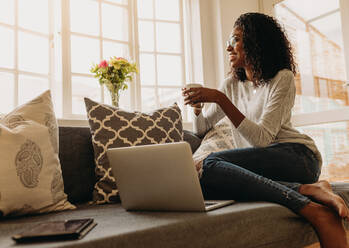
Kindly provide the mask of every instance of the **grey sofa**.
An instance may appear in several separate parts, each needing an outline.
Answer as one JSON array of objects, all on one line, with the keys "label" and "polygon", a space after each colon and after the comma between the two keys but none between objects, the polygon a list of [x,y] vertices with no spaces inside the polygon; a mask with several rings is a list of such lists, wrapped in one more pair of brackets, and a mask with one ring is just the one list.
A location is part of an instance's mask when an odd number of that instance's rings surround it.
[{"label": "grey sofa", "polygon": [[[93,150],[89,128],[85,127],[60,127],[60,154],[65,190],[70,201],[77,205],[77,210],[49,213],[47,214],[7,218],[0,219],[0,247],[66,247],[102,248],[115,247],[119,248],[128,247],[163,247],[167,248],[178,247],[230,247],[253,248],[257,247],[270,248],[299,248],[317,242],[315,233],[309,224],[286,208],[276,204],[263,202],[246,202],[237,203],[230,206],[205,213],[175,212],[127,212],[122,208],[120,203],[103,205],[90,205],[93,187],[95,182]],[[99,224],[83,239],[76,241],[50,242],[21,245],[16,245],[10,236],[39,222],[77,218],[92,217]],[[184,138],[190,144],[194,152],[200,144],[200,139],[186,130]],[[348,187],[344,184],[337,184],[336,188],[342,192]]]}]

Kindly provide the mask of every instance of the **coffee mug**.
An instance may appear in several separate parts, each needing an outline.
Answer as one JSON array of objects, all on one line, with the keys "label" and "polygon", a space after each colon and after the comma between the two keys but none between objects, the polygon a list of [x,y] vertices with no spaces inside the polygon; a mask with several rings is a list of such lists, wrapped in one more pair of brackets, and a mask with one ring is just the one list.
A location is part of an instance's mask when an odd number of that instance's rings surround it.
[{"label": "coffee mug", "polygon": [[203,85],[198,83],[188,83],[190,84],[186,84],[185,87],[185,88],[189,89],[187,88],[196,88],[203,87]]},{"label": "coffee mug", "polygon": [[[185,88],[189,89],[190,88],[198,88],[203,87],[203,85],[198,83],[188,83],[190,84],[186,84],[185,87]],[[199,108],[203,108],[204,104],[202,102]]]}]

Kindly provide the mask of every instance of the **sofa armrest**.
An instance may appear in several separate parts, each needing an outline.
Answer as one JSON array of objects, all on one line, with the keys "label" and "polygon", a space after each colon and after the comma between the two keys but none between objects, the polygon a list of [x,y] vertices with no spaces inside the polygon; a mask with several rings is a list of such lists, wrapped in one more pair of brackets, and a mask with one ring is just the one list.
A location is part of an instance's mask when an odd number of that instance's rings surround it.
[{"label": "sofa armrest", "polygon": [[194,153],[200,145],[201,143],[201,139],[196,135],[192,132],[187,130],[183,130],[184,136],[184,141],[188,142],[189,143],[191,147],[192,153]]}]

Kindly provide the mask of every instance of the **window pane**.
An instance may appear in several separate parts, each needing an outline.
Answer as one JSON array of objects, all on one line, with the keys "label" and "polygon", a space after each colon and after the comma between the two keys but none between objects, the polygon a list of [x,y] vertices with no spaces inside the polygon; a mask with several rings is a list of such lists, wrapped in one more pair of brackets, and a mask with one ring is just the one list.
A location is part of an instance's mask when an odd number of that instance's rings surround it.
[{"label": "window pane", "polygon": [[5,73],[0,72],[0,113],[8,113],[13,110],[14,106],[14,78],[13,74]]},{"label": "window pane", "polygon": [[72,63],[72,71],[78,73],[89,73],[90,68],[92,67],[93,63],[99,63],[100,57],[99,40],[95,39],[80,37],[72,35],[71,37],[71,41],[72,47],[71,45]]},{"label": "window pane", "polygon": [[115,6],[110,4],[102,4],[102,23],[103,37],[119,40],[127,41],[128,39],[128,16],[127,9],[122,7]]},{"label": "window pane", "polygon": [[9,0],[0,0],[0,21],[1,23],[14,24],[15,11],[14,10],[14,2],[13,0],[7,1]]},{"label": "window pane", "polygon": [[144,112],[148,112],[156,109],[156,97],[155,88],[148,88],[142,87],[141,91],[142,99],[142,111]]},{"label": "window pane", "polygon": [[[338,8],[338,0],[328,1],[320,0],[315,2],[311,0],[311,5],[304,4],[300,10],[299,5],[300,1],[294,0],[288,0],[278,4],[275,7],[277,17],[284,26],[292,44],[299,71],[295,79],[297,91],[296,102],[294,109],[294,113],[305,113],[335,109],[341,108],[349,105],[348,88],[344,86],[347,79],[345,70],[344,53],[342,47],[342,31],[339,11],[330,15],[320,16]],[[320,17],[314,21],[310,19]],[[308,22],[303,21],[308,19]]]},{"label": "window pane", "polygon": [[[121,108],[126,110],[130,110],[131,103],[130,100],[131,99],[130,92],[130,84],[128,90],[120,91],[119,106]],[[111,96],[109,90],[104,86],[103,85],[104,89],[104,103],[111,105],[112,105],[111,100]]]},{"label": "window pane", "polygon": [[339,8],[339,1],[337,0],[330,0],[332,1],[324,0],[305,0],[307,1],[299,0],[285,0],[282,2],[286,5],[296,13],[302,17],[307,21]]},{"label": "window pane", "polygon": [[184,105],[184,101],[182,96],[181,93],[181,88],[174,89],[162,88],[158,88],[159,98],[159,103],[160,107],[167,107],[173,105],[174,103],[178,103],[177,104],[181,110],[181,113],[183,121],[192,121],[192,118],[190,119],[187,118],[188,107]]},{"label": "window pane", "polygon": [[180,108],[183,109],[184,104],[183,99],[181,93],[181,88],[175,89],[159,88],[159,101],[160,107],[167,107],[174,104],[175,103],[177,103]]},{"label": "window pane", "polygon": [[181,86],[182,84],[182,64],[181,57],[179,56],[157,55],[158,62],[157,60],[158,74],[158,81],[159,85],[172,85]]},{"label": "window pane", "polygon": [[46,0],[19,0],[18,3],[18,18],[19,26],[32,30],[48,34],[49,28],[48,13],[48,1]]},{"label": "window pane", "polygon": [[153,0],[138,0],[137,2],[138,6],[138,10],[137,8],[138,13],[138,17],[141,18],[153,18]]},{"label": "window pane", "polygon": [[24,75],[19,75],[18,92],[18,98],[19,104],[22,104],[27,102],[31,100],[39,95],[44,92],[44,91],[49,89],[49,83],[48,79],[35,77]]},{"label": "window pane", "polygon": [[189,122],[193,122],[193,114],[194,116],[193,112],[193,108],[189,106],[185,105],[185,109],[184,110],[182,109],[183,112],[186,111],[186,119],[183,119]]},{"label": "window pane", "polygon": [[157,50],[161,52],[173,52],[180,53],[181,51],[180,27],[179,24],[165,23],[157,23]]},{"label": "window pane", "polygon": [[48,39],[43,37],[22,32],[19,32],[18,42],[19,44],[19,49],[18,53],[19,59],[18,61],[20,70],[48,74],[49,68],[49,44]]},{"label": "window pane", "polygon": [[114,3],[123,4],[124,5],[128,4],[128,0],[106,0],[106,1]]},{"label": "window pane", "polygon": [[297,128],[313,138],[318,148],[322,155],[323,163],[320,179],[326,179],[331,181],[342,180],[349,180],[349,122],[337,122],[339,123],[334,123],[310,126],[305,127],[301,128]]},{"label": "window pane", "polygon": [[139,47],[140,51],[154,51],[154,26],[153,22],[145,21],[139,21],[138,29],[139,33]]},{"label": "window pane", "polygon": [[167,20],[171,20],[178,21],[179,19],[179,0],[155,0],[156,14],[156,18],[158,19]]},{"label": "window pane", "polygon": [[103,85],[104,93],[103,91],[104,95],[104,103],[112,106],[111,95],[109,90],[104,86]]},{"label": "window pane", "polygon": [[7,28],[1,27],[0,28],[0,35],[1,39],[0,54],[1,54],[0,59],[0,67],[14,68],[14,34],[13,30]]},{"label": "window pane", "polygon": [[70,0],[71,16],[71,32],[77,32],[86,34],[97,35],[99,34],[99,24],[98,11],[99,7],[97,1],[85,0]]},{"label": "window pane", "polygon": [[86,77],[77,77],[73,76],[72,79],[72,113],[75,114],[81,114],[86,115],[86,110],[84,101],[84,97],[87,97],[98,102],[101,102],[101,91],[98,79]]},{"label": "window pane", "polygon": [[140,54],[140,72],[141,84],[144,85],[154,85],[156,81],[155,74],[155,59],[154,55],[146,54]]},{"label": "window pane", "polygon": [[339,11],[332,14],[314,21],[310,23],[314,26],[314,28],[321,31],[325,36],[334,42],[338,45],[343,49],[342,29],[341,28],[341,16]]},{"label": "window pane", "polygon": [[114,42],[103,41],[103,58],[105,59],[109,59],[109,58],[114,56],[119,57],[123,57],[128,58],[129,56],[129,50],[128,45]]}]

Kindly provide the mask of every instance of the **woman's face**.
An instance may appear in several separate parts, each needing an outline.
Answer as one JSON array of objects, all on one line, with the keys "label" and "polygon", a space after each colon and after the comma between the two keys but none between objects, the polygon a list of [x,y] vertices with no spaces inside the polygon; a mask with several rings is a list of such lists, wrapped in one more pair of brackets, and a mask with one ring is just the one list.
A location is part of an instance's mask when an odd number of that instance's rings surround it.
[{"label": "woman's face", "polygon": [[227,43],[227,47],[226,50],[228,50],[230,63],[232,68],[243,68],[246,66],[245,61],[245,53],[243,47],[243,34],[241,29],[237,28],[235,28],[232,33]]}]

